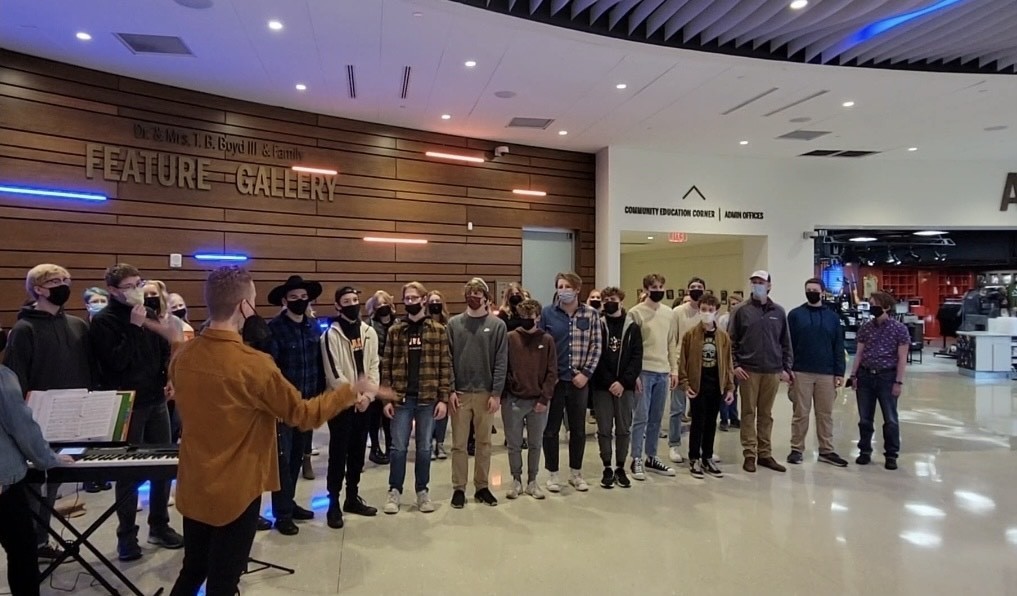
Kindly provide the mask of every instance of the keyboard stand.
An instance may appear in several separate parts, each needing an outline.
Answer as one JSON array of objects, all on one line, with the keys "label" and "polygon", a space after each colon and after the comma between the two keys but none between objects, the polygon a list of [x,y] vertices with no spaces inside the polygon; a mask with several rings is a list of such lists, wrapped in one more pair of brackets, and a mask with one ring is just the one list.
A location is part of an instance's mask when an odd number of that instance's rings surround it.
[{"label": "keyboard stand", "polygon": [[[296,570],[286,567],[249,557],[247,563],[247,568],[243,571],[241,575],[247,575],[271,569],[281,571],[288,575],[294,575]],[[256,568],[251,568],[253,564]]]},{"label": "keyboard stand", "polygon": [[[118,596],[121,592],[112,585],[100,572],[85,559],[81,551],[82,546],[92,553],[111,573],[117,577],[130,592],[136,596],[145,596],[134,583],[123,574],[114,564],[90,543],[89,539],[117,510],[119,505],[129,497],[128,493],[108,507],[88,528],[81,532],[53,507],[49,505],[45,498],[32,488],[28,488],[27,493],[49,511],[53,518],[57,520],[74,536],[74,540],[68,542],[53,527],[47,527],[48,531],[63,551],[41,574],[40,580],[45,581],[66,560],[70,558],[76,561],[113,596]],[[159,588],[152,596],[160,596],[165,589]],[[33,510],[33,515],[41,522],[39,514]]]}]

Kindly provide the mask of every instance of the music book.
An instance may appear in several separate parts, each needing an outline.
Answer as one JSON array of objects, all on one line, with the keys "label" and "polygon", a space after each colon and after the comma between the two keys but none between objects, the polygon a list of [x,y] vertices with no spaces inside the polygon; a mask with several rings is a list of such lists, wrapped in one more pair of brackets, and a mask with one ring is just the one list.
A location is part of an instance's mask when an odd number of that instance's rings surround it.
[{"label": "music book", "polygon": [[65,390],[33,391],[28,394],[28,405],[46,440],[51,443],[92,441],[115,442],[126,441],[135,391],[99,391],[91,392],[85,389],[67,389]]}]

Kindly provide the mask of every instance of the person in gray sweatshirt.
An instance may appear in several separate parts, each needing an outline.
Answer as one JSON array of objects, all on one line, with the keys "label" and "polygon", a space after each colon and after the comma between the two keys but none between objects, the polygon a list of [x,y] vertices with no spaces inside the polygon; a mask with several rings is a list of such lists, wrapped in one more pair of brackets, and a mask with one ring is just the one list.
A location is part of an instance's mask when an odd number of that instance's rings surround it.
[{"label": "person in gray sweatshirt", "polygon": [[467,447],[470,425],[474,425],[476,446],[474,477],[476,501],[495,507],[498,502],[489,489],[489,479],[491,452],[491,427],[494,415],[499,409],[507,375],[507,328],[503,321],[489,312],[491,294],[488,285],[480,278],[473,278],[464,286],[464,296],[468,306],[466,312],[452,317],[447,327],[452,355],[453,385],[454,390],[450,397],[453,439],[452,460],[453,508],[463,508],[466,502],[465,489],[468,478],[468,458]]},{"label": "person in gray sweatshirt", "polygon": [[783,308],[770,300],[771,278],[766,270],[757,270],[749,277],[752,288],[751,299],[732,313],[729,323],[735,376],[741,381],[742,403],[741,439],[744,457],[743,470],[755,473],[757,464],[778,472],[785,472],[786,468],[773,459],[771,438],[773,425],[772,410],[780,382],[793,383],[793,353],[786,313]]}]

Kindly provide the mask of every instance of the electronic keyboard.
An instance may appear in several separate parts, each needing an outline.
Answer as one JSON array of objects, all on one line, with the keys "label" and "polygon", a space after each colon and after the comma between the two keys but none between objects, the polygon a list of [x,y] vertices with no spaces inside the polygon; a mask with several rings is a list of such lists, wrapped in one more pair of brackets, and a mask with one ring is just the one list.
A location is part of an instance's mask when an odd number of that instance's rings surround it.
[{"label": "electronic keyboard", "polygon": [[179,450],[177,446],[141,447],[68,447],[58,448],[57,452],[75,459],[74,463],[62,464],[47,471],[31,469],[29,475],[31,480],[45,478],[45,482],[68,483],[99,481],[163,480],[175,478],[177,469]]}]

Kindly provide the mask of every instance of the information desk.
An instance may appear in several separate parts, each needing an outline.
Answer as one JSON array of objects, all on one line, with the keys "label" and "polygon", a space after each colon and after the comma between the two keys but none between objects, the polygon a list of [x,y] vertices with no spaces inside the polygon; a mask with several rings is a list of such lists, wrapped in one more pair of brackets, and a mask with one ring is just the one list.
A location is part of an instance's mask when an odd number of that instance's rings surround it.
[{"label": "information desk", "polygon": [[957,336],[957,360],[958,372],[963,375],[978,379],[1009,379],[1014,365],[1014,350],[1017,345],[1017,337],[1009,335],[982,331],[958,331]]}]

